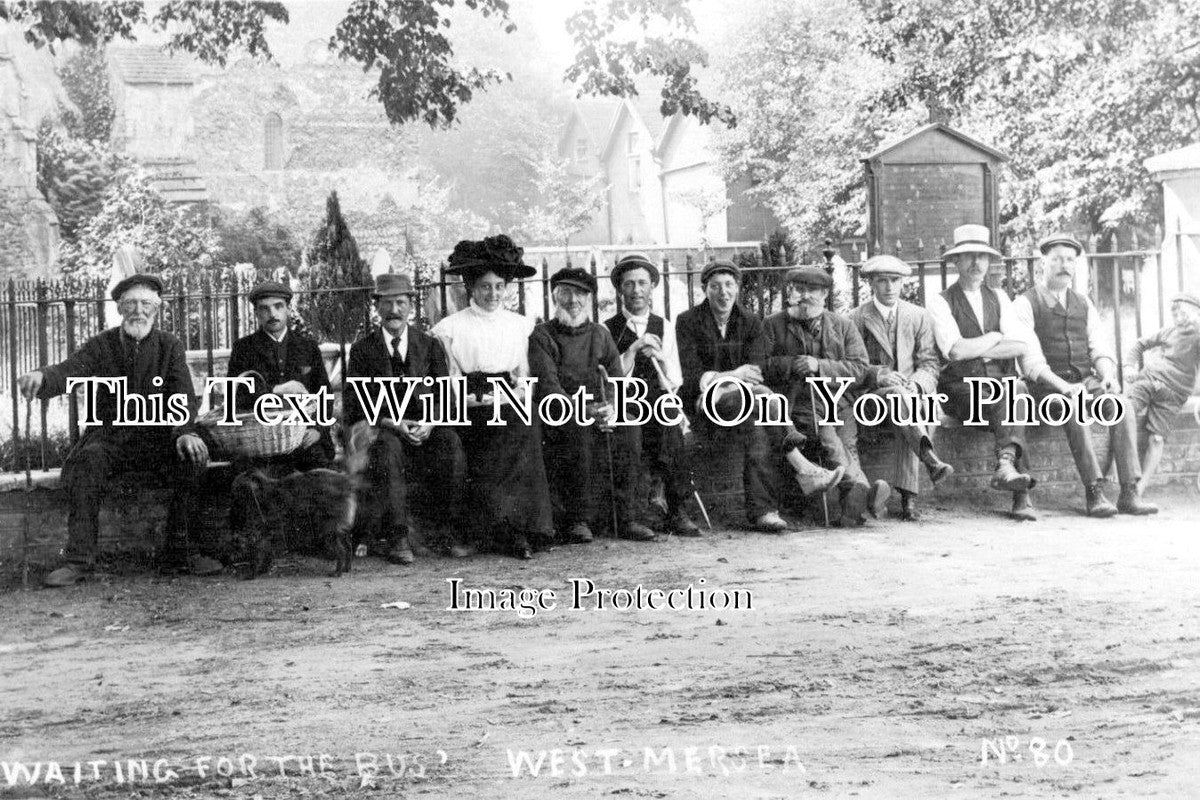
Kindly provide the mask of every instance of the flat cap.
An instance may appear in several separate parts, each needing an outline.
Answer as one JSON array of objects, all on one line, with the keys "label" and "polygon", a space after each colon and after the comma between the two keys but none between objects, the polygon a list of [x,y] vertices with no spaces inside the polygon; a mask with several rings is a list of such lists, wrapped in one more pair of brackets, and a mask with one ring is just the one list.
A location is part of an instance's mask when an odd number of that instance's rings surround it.
[{"label": "flat cap", "polygon": [[722,259],[709,262],[703,269],[701,273],[701,281],[703,286],[713,275],[724,272],[733,276],[736,282],[740,285],[741,281],[741,271],[733,262]]},{"label": "flat cap", "polygon": [[610,274],[611,281],[615,287],[619,289],[622,278],[625,273],[635,269],[644,269],[648,272],[652,285],[658,286],[660,279],[660,274],[658,269],[647,255],[643,253],[632,253],[624,256],[617,262]]},{"label": "flat cap", "polygon": [[1173,296],[1171,302],[1173,303],[1178,302],[1190,304],[1200,309],[1200,296],[1193,292],[1181,292]]},{"label": "flat cap", "polygon": [[795,283],[827,289],[832,287],[832,278],[824,269],[813,266],[802,266],[791,269],[785,274],[784,283],[789,284]]},{"label": "flat cap", "polygon": [[912,273],[911,267],[897,256],[882,254],[869,258],[861,267],[860,274],[868,278],[881,275],[893,275],[901,277],[909,277]]},{"label": "flat cap", "polygon": [[374,299],[388,296],[413,295],[415,291],[410,278],[405,275],[387,273],[376,276],[374,288],[370,296]]},{"label": "flat cap", "polygon": [[163,292],[163,282],[157,275],[146,273],[137,273],[123,279],[114,286],[112,290],[111,295],[114,301],[119,301],[121,297],[126,291],[135,286],[143,285],[148,287],[161,296]]},{"label": "flat cap", "polygon": [[560,285],[570,286],[589,293],[595,293],[597,289],[596,279],[588,271],[578,268],[564,267],[551,276],[550,283],[552,290]]},{"label": "flat cap", "polygon": [[257,303],[261,299],[272,297],[278,297],[289,303],[293,295],[291,288],[279,282],[269,281],[255,286],[249,293],[248,298],[252,305]]},{"label": "flat cap", "polygon": [[1073,248],[1078,256],[1083,253],[1083,246],[1077,238],[1067,233],[1057,232],[1043,239],[1038,246],[1041,254],[1046,255],[1051,248],[1057,245],[1064,245]]}]

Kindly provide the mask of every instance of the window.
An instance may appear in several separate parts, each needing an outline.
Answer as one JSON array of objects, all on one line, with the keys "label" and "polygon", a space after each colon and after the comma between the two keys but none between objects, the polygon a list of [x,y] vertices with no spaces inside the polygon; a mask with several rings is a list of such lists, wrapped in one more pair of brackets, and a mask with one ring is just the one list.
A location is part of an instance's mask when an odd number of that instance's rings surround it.
[{"label": "window", "polygon": [[630,132],[627,136],[627,149],[630,154],[634,153],[638,147],[638,132]]},{"label": "window", "polygon": [[575,143],[575,148],[574,155],[576,161],[583,161],[587,158],[588,152],[588,143],[586,138],[578,138]]},{"label": "window", "polygon": [[275,113],[271,113],[265,116],[264,125],[264,170],[280,170],[284,167],[283,126],[281,116]]},{"label": "window", "polygon": [[639,156],[635,155],[631,155],[628,160],[628,187],[630,192],[638,192],[642,187],[642,181],[641,160]]}]

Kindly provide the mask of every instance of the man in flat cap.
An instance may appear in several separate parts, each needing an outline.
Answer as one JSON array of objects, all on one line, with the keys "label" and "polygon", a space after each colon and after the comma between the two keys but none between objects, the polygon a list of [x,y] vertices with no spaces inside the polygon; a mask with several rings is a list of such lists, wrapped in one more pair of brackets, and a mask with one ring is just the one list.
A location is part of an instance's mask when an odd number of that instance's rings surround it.
[{"label": "man in flat cap", "polygon": [[[534,393],[539,403],[550,394],[570,398],[583,387],[595,398],[589,411],[597,420],[591,425],[582,425],[573,417],[561,425],[543,424],[543,454],[561,540],[572,544],[593,541],[592,526],[613,516],[614,536],[639,541],[654,540],[655,532],[638,521],[635,500],[639,441],[635,427],[611,427],[608,423],[612,406],[602,403],[612,389],[601,373],[601,366],[609,377],[625,375],[620,355],[607,327],[590,320],[591,300],[597,289],[595,278],[585,270],[567,267],[555,272],[550,281],[555,307],[554,318],[535,327],[529,339],[529,374],[538,380]],[[601,488],[608,484],[611,506],[603,508]]]},{"label": "man in flat cap", "polygon": [[[766,427],[757,425],[754,413],[734,428],[719,426],[700,407],[701,397],[720,379],[735,378],[745,383],[756,393],[770,393],[764,379],[768,343],[762,320],[738,303],[741,278],[740,269],[730,261],[716,260],[706,265],[700,275],[707,299],[678,316],[676,328],[683,381],[680,397],[698,435],[708,442],[710,452],[740,453],[746,518],[757,530],[781,534],[788,526],[778,512],[778,504],[771,491],[774,466]],[[788,447],[789,459],[798,470],[798,477],[806,491],[825,491],[840,474],[823,470],[802,457],[796,447]]]},{"label": "man in flat cap", "polygon": [[[238,388],[238,410],[248,410],[261,395],[315,394],[323,388],[330,390],[330,383],[319,346],[314,340],[290,328],[292,290],[279,282],[264,282],[253,288],[248,296],[259,326],[256,332],[234,342],[226,375],[236,377],[250,372],[255,384],[250,391]],[[289,471],[293,469],[301,471],[332,465],[335,453],[329,426],[315,426],[306,431],[300,445],[294,452],[266,460],[262,466]],[[245,469],[251,464],[239,464]]]},{"label": "man in flat cap", "polygon": [[[943,292],[927,298],[927,308],[932,316],[936,343],[947,363],[939,376],[938,391],[947,395],[946,411],[959,419],[968,419],[971,390],[966,377],[987,377],[997,379],[1016,378],[1016,360],[1025,354],[1032,333],[1013,315],[1011,302],[1005,292],[984,284],[992,260],[1004,257],[990,246],[990,232],[986,226],[969,224],[954,229],[954,246],[943,255],[946,261],[957,268],[959,279]],[[1019,468],[1025,449],[1024,426],[1004,424],[1005,401],[983,405],[983,414],[995,441],[996,465],[991,484],[992,488],[1012,493],[1011,518],[1019,520],[1037,519],[1028,495],[1035,480]],[[1025,383],[1017,378],[1014,385],[1017,392],[1025,392]]]},{"label": "man in flat cap", "polygon": [[98,547],[98,517],[101,492],[111,477],[130,471],[160,471],[167,475],[174,489],[168,512],[165,547],[161,557],[162,568],[206,575],[222,571],[220,562],[197,554],[188,531],[195,518],[198,482],[209,455],[191,420],[197,404],[183,344],[174,336],[153,326],[161,305],[162,281],[153,274],[135,274],[119,282],[111,292],[122,320],[121,325],[94,336],[65,361],[19,376],[18,386],[25,399],[46,399],[65,393],[69,378],[95,377],[126,378],[126,392],[149,398],[158,397],[163,405],[172,394],[186,397],[189,421],[181,425],[113,425],[119,414],[117,395],[102,386],[97,391],[97,415],[102,424],[88,427],[66,457],[61,476],[69,498],[68,541],[63,553],[68,564],[51,572],[45,579],[46,587],[66,587],[88,577],[94,568]]},{"label": "man in flat cap", "polygon": [[[939,361],[934,339],[932,319],[926,310],[900,298],[903,282],[912,275],[909,265],[893,255],[877,255],[864,262],[860,273],[870,286],[873,297],[853,310],[849,315],[863,339],[870,364],[862,380],[862,390],[885,397],[899,396],[907,410],[919,396],[936,394],[939,371]],[[953,474],[953,467],[942,461],[934,449],[929,426],[920,424],[898,424],[901,420],[891,419],[890,423],[899,440],[893,448],[890,482],[901,496],[901,519],[912,522],[920,518],[915,504],[919,486],[919,466],[924,464],[934,485]]]},{"label": "man in flat cap", "polygon": [[1146,447],[1141,464],[1141,477],[1136,491],[1141,498],[1162,457],[1166,438],[1172,431],[1179,413],[1190,396],[1200,392],[1200,295],[1185,291],[1174,296],[1171,303],[1172,324],[1157,332],[1137,340],[1131,350],[1127,363],[1140,365],[1147,351],[1159,350],[1158,358],[1142,367],[1136,377],[1126,388],[1126,396],[1132,401],[1134,418],[1146,434]]},{"label": "man in flat cap", "polygon": [[1095,398],[1110,394],[1123,406],[1121,421],[1108,428],[1111,454],[1115,458],[1121,491],[1115,507],[1103,493],[1104,475],[1092,441],[1090,425],[1084,425],[1070,412],[1063,427],[1079,475],[1085,487],[1087,516],[1105,518],[1119,513],[1142,515],[1155,513],[1158,508],[1139,499],[1137,486],[1142,474],[1137,451],[1137,420],[1132,403],[1121,395],[1117,366],[1102,332],[1099,314],[1089,299],[1072,287],[1084,246],[1072,235],[1058,232],[1040,242],[1044,284],[1033,286],[1013,301],[1013,315],[1036,334],[1020,363],[1031,392],[1039,401],[1052,392],[1071,397],[1085,390]]},{"label": "man in flat cap", "polygon": [[[468,546],[462,538],[466,467],[462,445],[453,427],[433,424],[421,416],[421,397],[430,394],[437,398],[437,388],[419,385],[400,420],[389,416],[385,406],[375,425],[379,434],[371,446],[366,474],[371,490],[368,502],[361,505],[356,529],[379,538],[369,544],[394,564],[410,564],[415,560],[410,538],[415,510],[435,528],[425,542],[448,545],[450,554],[458,558],[471,554]],[[381,324],[352,344],[343,392],[343,425],[347,431],[367,423],[364,403],[373,404],[386,385],[369,381],[353,385],[350,378],[445,378],[449,373],[447,358],[441,342],[408,323],[414,309],[414,287],[406,275],[384,274],[376,277],[372,300]],[[407,389],[400,383],[395,390],[397,400],[402,400]]]},{"label": "man in flat cap", "polygon": [[[832,286],[831,276],[822,268],[808,266],[788,270],[784,280],[785,309],[768,317],[764,324],[767,342],[766,381],[772,388],[788,397],[794,428],[807,438],[806,453],[822,455],[831,465],[844,469],[840,481],[840,525],[858,526],[867,512],[876,517],[883,515],[891,488],[882,480],[869,482],[861,468],[857,454],[857,427],[851,413],[847,391],[840,401],[841,426],[822,425],[817,422],[826,416],[820,395],[808,378],[851,379],[858,383],[868,368],[866,349],[856,327],[850,320],[825,308]],[[838,386],[832,381],[826,385],[832,395]]]},{"label": "man in flat cap", "polygon": [[[635,253],[622,257],[612,270],[611,279],[621,300],[621,310],[604,322],[620,351],[622,375],[643,380],[647,387],[647,402],[653,403],[664,394],[676,392],[683,382],[673,322],[652,312],[652,290],[659,284],[660,276],[656,265],[645,254]],[[657,420],[651,419],[640,427],[642,466],[648,473],[661,478],[668,513],[667,526],[672,534],[689,537],[700,536],[700,529],[687,514],[685,503],[692,490],[691,473],[686,461],[682,425],[663,425]]]}]

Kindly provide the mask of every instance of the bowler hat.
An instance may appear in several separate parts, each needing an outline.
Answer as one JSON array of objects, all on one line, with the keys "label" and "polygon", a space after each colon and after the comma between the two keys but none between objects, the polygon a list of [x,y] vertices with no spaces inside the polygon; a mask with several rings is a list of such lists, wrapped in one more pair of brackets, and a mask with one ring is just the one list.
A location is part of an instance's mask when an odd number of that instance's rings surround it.
[{"label": "bowler hat", "polygon": [[1058,232],[1051,235],[1042,240],[1038,246],[1041,254],[1046,255],[1051,248],[1057,245],[1064,245],[1073,248],[1078,256],[1083,253],[1083,245],[1073,236],[1067,233]]},{"label": "bowler hat", "polygon": [[912,273],[911,267],[907,263],[895,256],[882,254],[869,258],[862,266],[860,272],[862,276],[870,278],[882,275],[893,275],[901,277],[910,277]]},{"label": "bowler hat", "polygon": [[963,253],[985,253],[999,258],[1003,258],[1002,254],[990,246],[990,231],[985,225],[968,224],[956,227],[953,232],[954,246],[946,251],[943,255],[944,258]]},{"label": "bowler hat", "polygon": [[701,273],[701,281],[703,286],[714,275],[722,272],[727,273],[733,276],[736,282],[740,285],[741,279],[741,272],[739,268],[730,261],[721,259],[710,262],[703,269]]},{"label": "bowler hat", "polygon": [[560,285],[570,286],[589,293],[595,293],[597,289],[596,279],[588,271],[578,268],[564,267],[551,276],[550,283],[552,290]]},{"label": "bowler hat", "polygon": [[249,300],[252,305],[256,304],[260,300],[265,298],[276,297],[280,298],[289,303],[293,295],[292,290],[287,286],[278,282],[269,281],[259,284],[251,290],[248,296]]},{"label": "bowler hat", "polygon": [[785,274],[784,283],[789,284],[794,283],[827,289],[832,286],[832,278],[824,269],[813,266],[802,266],[791,269]]},{"label": "bowler hat", "polygon": [[502,234],[485,238],[480,241],[464,240],[457,243],[448,260],[449,266],[444,272],[462,276],[463,280],[469,282],[489,272],[493,272],[506,281],[531,277],[536,274],[537,270],[523,262],[523,248],[517,247],[509,236]]},{"label": "bowler hat", "polygon": [[624,274],[635,269],[644,269],[648,272],[652,285],[657,286],[660,280],[660,274],[657,268],[647,255],[643,253],[630,253],[619,259],[610,274],[611,281],[615,287],[619,289]]},{"label": "bowler hat", "polygon": [[157,275],[146,273],[137,273],[123,279],[114,286],[111,293],[113,301],[119,301],[122,295],[131,288],[138,285],[143,285],[148,287],[156,293],[161,296],[163,289],[163,284],[161,279]]},{"label": "bowler hat", "polygon": [[371,294],[372,299],[402,295],[413,295],[415,291],[411,280],[408,276],[399,274],[386,273],[376,276],[374,289]]}]

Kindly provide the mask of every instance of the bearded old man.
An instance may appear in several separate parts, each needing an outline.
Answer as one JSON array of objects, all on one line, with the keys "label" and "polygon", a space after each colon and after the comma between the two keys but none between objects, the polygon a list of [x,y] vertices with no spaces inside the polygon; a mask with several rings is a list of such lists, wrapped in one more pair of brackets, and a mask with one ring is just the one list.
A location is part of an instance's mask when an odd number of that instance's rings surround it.
[{"label": "bearded old man", "polygon": [[51,572],[44,581],[47,587],[65,587],[88,578],[94,569],[98,547],[98,519],[100,496],[110,478],[131,471],[162,471],[174,487],[166,524],[166,542],[160,561],[162,569],[208,575],[222,571],[220,562],[196,553],[189,529],[196,517],[197,484],[210,455],[191,421],[197,404],[183,344],[174,336],[153,326],[161,306],[162,282],[155,274],[135,274],[119,282],[111,293],[122,319],[121,325],[94,336],[65,361],[19,376],[18,386],[25,399],[46,399],[65,393],[68,379],[88,377],[126,378],[127,391],[163,403],[174,394],[186,397],[189,421],[176,427],[165,425],[113,425],[119,412],[116,394],[101,386],[97,392],[97,414],[102,425],[87,428],[67,456],[61,474],[69,498],[68,541],[63,553],[68,564]]},{"label": "bearded old man", "polygon": [[549,395],[571,398],[583,387],[594,399],[587,410],[597,418],[589,425],[572,418],[560,426],[544,425],[543,438],[546,472],[559,522],[560,538],[567,543],[585,543],[593,540],[592,526],[605,517],[600,488],[609,482],[616,537],[640,541],[654,540],[655,532],[637,521],[633,495],[639,458],[637,429],[629,426],[612,427],[606,419],[611,417],[612,407],[600,401],[610,389],[600,370],[601,366],[610,377],[623,375],[620,355],[607,328],[590,320],[591,299],[596,290],[596,279],[585,270],[567,267],[556,272],[550,280],[555,307],[554,318],[535,327],[529,341],[530,374],[538,380],[535,393],[539,404]]}]

